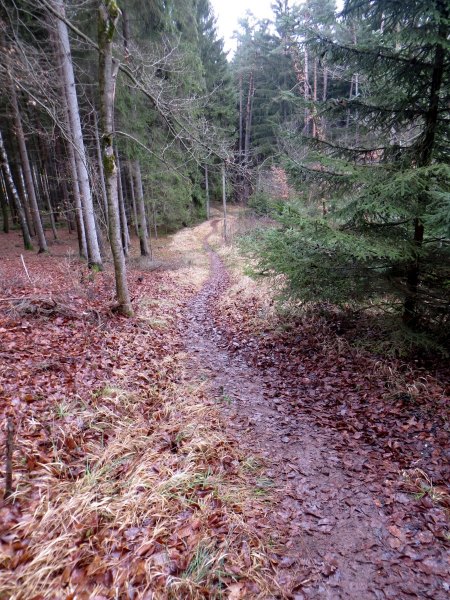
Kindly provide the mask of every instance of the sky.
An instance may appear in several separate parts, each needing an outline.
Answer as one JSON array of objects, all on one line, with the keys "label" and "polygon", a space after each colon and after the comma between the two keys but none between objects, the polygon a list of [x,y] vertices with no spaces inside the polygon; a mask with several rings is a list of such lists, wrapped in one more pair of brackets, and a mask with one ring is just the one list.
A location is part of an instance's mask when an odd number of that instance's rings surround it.
[{"label": "sky", "polygon": [[[236,40],[232,40],[233,32],[238,29],[238,21],[245,16],[246,11],[249,10],[259,19],[270,18],[272,15],[271,5],[274,0],[210,0],[217,18],[217,25],[219,36],[224,38],[226,52],[230,50],[229,57],[230,59],[236,47]],[[337,0],[338,9],[342,8],[343,0]],[[296,0],[300,4],[302,0]]]},{"label": "sky", "polygon": [[225,50],[231,50],[233,52],[236,46],[236,42],[232,38],[233,32],[238,29],[238,20],[245,16],[246,11],[249,10],[259,19],[271,17],[272,13],[270,6],[274,0],[210,0],[217,18],[217,25],[219,36],[224,38],[225,44]]}]

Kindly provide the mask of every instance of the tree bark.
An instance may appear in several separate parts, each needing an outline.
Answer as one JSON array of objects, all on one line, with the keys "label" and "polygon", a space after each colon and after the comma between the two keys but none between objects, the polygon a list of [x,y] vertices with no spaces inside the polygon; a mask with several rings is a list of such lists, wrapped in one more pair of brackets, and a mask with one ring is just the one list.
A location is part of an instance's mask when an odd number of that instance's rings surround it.
[{"label": "tree bark", "polygon": [[104,214],[105,220],[108,228],[108,204],[104,168],[102,156],[102,150],[100,142],[99,127],[98,121],[95,110],[93,111],[94,117],[94,133],[96,145],[98,167],[99,171],[100,184],[102,199],[102,203]]},{"label": "tree bark", "polygon": [[[60,52],[63,77],[70,127],[74,149],[74,153],[83,217],[89,266],[102,269],[102,261],[97,236],[93,202],[87,167],[87,159],[81,126],[70,47],[67,27],[63,20],[58,18],[56,23],[58,44]],[[54,7],[62,18],[66,15],[62,0],[53,0]]]},{"label": "tree bark", "polygon": [[12,146],[14,154],[14,160],[12,160],[10,164],[13,180],[15,181],[16,189],[24,211],[29,233],[32,238],[35,235],[31,213],[29,207],[28,197],[26,193],[25,184],[18,154],[15,150],[14,146]]},{"label": "tree bark", "polygon": [[11,103],[16,136],[27,193],[30,204],[34,228],[38,239],[39,253],[47,252],[48,248],[41,220],[30,163],[21,119],[16,91],[12,77],[10,75],[10,99]]},{"label": "tree bark", "polygon": [[38,165],[34,165],[33,168],[34,179],[37,184],[35,185],[35,189],[42,190],[41,196],[44,200],[45,206],[47,210],[54,239],[56,240],[58,239],[54,214],[51,203],[50,189],[49,189],[47,176],[45,171],[45,167],[42,165],[40,173]]},{"label": "tree bark", "polygon": [[133,160],[133,173],[135,186],[138,222],[138,232],[140,243],[141,256],[149,256],[151,252],[148,239],[146,218],[141,171],[139,159]]},{"label": "tree bark", "polygon": [[248,92],[246,112],[245,129],[244,152],[244,163],[246,167],[249,162],[251,132],[252,114],[254,90],[254,76],[252,71],[249,77],[249,87]]},{"label": "tree bark", "polygon": [[80,190],[78,180],[78,175],[75,156],[75,152],[68,105],[63,67],[62,50],[61,45],[53,29],[51,29],[51,37],[57,56],[60,79],[59,86],[61,90],[64,115],[64,122],[66,130],[70,138],[66,144],[66,149],[68,160],[68,176],[70,179],[70,186],[73,199],[75,220],[79,249],[79,254],[81,258],[88,259],[86,236],[84,224]]},{"label": "tree bark", "polygon": [[222,179],[223,213],[223,232],[225,243],[228,239],[228,232],[227,213],[227,209],[226,186],[226,175],[225,166],[223,163],[222,168]]},{"label": "tree bark", "polygon": [[8,202],[8,194],[5,179],[2,170],[0,170],[0,182],[1,192],[0,197],[2,213],[3,227],[3,232],[7,234],[9,231],[9,225]]},{"label": "tree bark", "polygon": [[[417,167],[425,167],[431,164],[435,143],[439,112],[439,102],[445,69],[445,48],[448,42],[450,28],[448,22],[450,10],[443,5],[442,12],[442,20],[439,28],[438,37],[440,41],[436,45],[428,108],[425,118],[425,124],[420,151],[417,163]],[[403,321],[408,327],[416,328],[419,322],[419,318],[417,306],[417,298],[421,272],[420,261],[420,251],[422,247],[424,238],[424,224],[419,216],[414,219],[414,233],[413,242],[415,249],[415,256],[406,273],[407,291],[404,302]],[[426,199],[421,200],[425,203]]]},{"label": "tree bark", "polygon": [[25,213],[12,176],[1,132],[0,133],[0,158],[5,182],[8,187],[15,206],[22,232],[25,249],[32,250],[32,243],[25,215]]},{"label": "tree bark", "polygon": [[205,164],[205,185],[206,205],[206,215],[208,221],[210,218],[210,206],[209,185],[208,166],[209,165]]},{"label": "tree bark", "polygon": [[317,65],[317,58],[314,59],[313,74],[313,96],[314,106],[312,118],[312,126],[313,128],[312,133],[312,137],[315,138],[317,137],[316,109],[317,95],[318,88]]},{"label": "tree bark", "polygon": [[310,114],[308,109],[307,104],[310,98],[309,81],[309,60],[308,51],[305,45],[304,54],[304,98],[306,106],[305,107],[305,125],[304,129],[307,136],[309,133],[309,128]]},{"label": "tree bark", "polygon": [[127,219],[125,208],[125,204],[124,193],[122,184],[121,171],[120,161],[119,156],[117,151],[117,169],[118,191],[118,197],[120,216],[120,224],[122,243],[124,253],[127,257],[129,249],[130,241]]},{"label": "tree bark", "polygon": [[112,42],[120,12],[115,0],[100,1],[98,10],[99,76],[100,112],[102,157],[108,206],[109,237],[114,264],[116,291],[119,313],[130,317],[133,313],[129,293],[126,272],[125,258],[121,240],[118,195],[118,179],[117,167],[114,152],[114,121],[113,117],[116,81],[119,65],[113,61],[112,50]]},{"label": "tree bark", "polygon": [[82,258],[88,259],[86,236],[83,215],[77,168],[76,166],[75,151],[70,140],[67,146],[71,183],[71,188],[74,201],[76,221],[79,245],[79,253]]},{"label": "tree bark", "polygon": [[238,165],[242,164],[242,160],[243,158],[242,154],[243,150],[243,77],[241,72],[239,79],[239,150]]},{"label": "tree bark", "polygon": [[327,64],[324,64],[323,69],[323,81],[322,100],[325,102],[327,100],[328,88],[328,69],[326,65]]},{"label": "tree bark", "polygon": [[129,183],[131,199],[132,206],[133,220],[134,227],[136,236],[139,237],[139,229],[137,212],[136,199],[134,180],[134,171],[132,162],[128,160],[127,168],[128,166]]}]

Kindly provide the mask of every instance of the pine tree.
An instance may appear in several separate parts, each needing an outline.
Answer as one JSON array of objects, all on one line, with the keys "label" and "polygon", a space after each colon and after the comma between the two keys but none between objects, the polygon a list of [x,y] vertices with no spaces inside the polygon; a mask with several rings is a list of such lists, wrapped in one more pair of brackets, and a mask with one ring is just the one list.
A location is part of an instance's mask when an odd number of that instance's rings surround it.
[{"label": "pine tree", "polygon": [[[347,74],[350,81],[355,72],[359,74],[359,95],[334,100],[328,104],[328,113],[336,124],[340,124],[326,140],[316,140],[307,156],[290,163],[309,186],[318,186],[332,198],[331,209],[326,216],[311,218],[305,211],[303,201],[287,208],[281,218],[285,228],[270,233],[265,240],[263,266],[277,269],[288,276],[292,292],[306,299],[323,299],[336,303],[357,302],[361,303],[384,302],[402,313],[404,324],[415,330],[427,325],[441,330],[449,324],[448,280],[449,276],[449,232],[448,227],[450,170],[448,164],[448,126],[450,94],[448,65],[449,5],[445,0],[399,3],[392,0],[347,0],[343,14],[344,23],[359,30],[358,39],[351,43],[339,42],[319,33],[311,48]],[[358,126],[358,134],[350,138],[344,133],[349,111]]]}]

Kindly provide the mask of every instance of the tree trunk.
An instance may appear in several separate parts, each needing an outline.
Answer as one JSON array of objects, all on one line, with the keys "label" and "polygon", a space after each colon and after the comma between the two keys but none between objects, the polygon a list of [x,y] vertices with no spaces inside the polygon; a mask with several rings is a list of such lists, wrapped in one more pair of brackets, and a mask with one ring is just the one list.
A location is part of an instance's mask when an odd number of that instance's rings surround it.
[{"label": "tree trunk", "polygon": [[75,150],[70,140],[67,147],[69,162],[72,194],[74,200],[76,221],[79,245],[79,253],[82,258],[88,259],[86,236],[83,216],[81,199],[75,155]]},{"label": "tree trunk", "polygon": [[19,108],[15,86],[11,76],[10,79],[10,99],[11,103],[16,135],[27,193],[30,204],[34,227],[38,239],[39,253],[47,252],[48,248],[41,220],[33,179],[21,118]]},{"label": "tree trunk", "polygon": [[312,119],[312,128],[313,126],[312,134],[312,138],[316,138],[318,133],[317,130],[317,125],[316,120],[317,118],[316,113],[316,109],[318,84],[317,69],[317,58],[314,59],[313,76],[313,99],[314,105]]},{"label": "tree trunk", "polygon": [[244,162],[245,166],[248,166],[249,162],[251,132],[252,114],[254,90],[254,77],[252,71],[249,78],[249,87],[248,92],[246,112],[245,129],[244,152]]},{"label": "tree trunk", "polygon": [[132,162],[128,161],[128,169],[130,191],[132,206],[133,218],[133,222],[136,236],[139,237],[139,229],[137,212],[136,199],[134,180],[134,171]]},{"label": "tree trunk", "polygon": [[210,218],[210,204],[209,187],[208,166],[209,165],[205,164],[205,185],[206,205],[206,215],[208,221]]},{"label": "tree trunk", "polygon": [[99,126],[98,121],[95,110],[93,111],[94,117],[94,132],[96,145],[97,159],[99,172],[100,184],[102,203],[106,225],[108,228],[108,205],[106,188],[104,167],[102,159],[102,150],[100,142],[99,130]]},{"label": "tree trunk", "polygon": [[64,123],[66,131],[70,139],[67,141],[66,148],[68,159],[68,176],[70,179],[70,186],[73,199],[75,220],[77,232],[79,251],[80,257],[88,260],[88,254],[81,199],[78,177],[73,139],[66,90],[62,56],[62,49],[55,32],[51,29],[51,36],[56,52],[58,63],[58,69],[60,77],[60,85],[64,115]]},{"label": "tree trunk", "polygon": [[51,227],[54,239],[56,240],[58,239],[54,214],[53,208],[51,202],[51,196],[48,181],[47,175],[44,167],[43,166],[40,174],[39,174],[37,166],[34,167],[35,178],[40,180],[42,192],[42,195],[45,200],[46,208],[47,208]]},{"label": "tree trunk", "polygon": [[144,198],[143,191],[140,163],[138,159],[133,161],[133,173],[135,186],[138,222],[138,232],[140,243],[141,256],[147,256],[151,254],[148,238]]},{"label": "tree trunk", "polygon": [[155,240],[159,239],[158,238],[157,218],[156,200],[154,200],[153,203],[153,218],[154,232]]},{"label": "tree trunk", "polygon": [[125,256],[129,255],[128,254],[129,246],[130,242],[127,219],[125,208],[125,204],[124,197],[121,174],[121,169],[119,156],[117,151],[117,167],[118,197],[120,217],[120,224],[122,244]]},{"label": "tree trunk", "polygon": [[15,206],[22,232],[25,249],[32,250],[32,243],[23,207],[12,177],[7,155],[5,149],[1,132],[0,133],[0,158],[5,182],[8,187]]},{"label": "tree trunk", "polygon": [[325,102],[327,100],[328,88],[328,69],[326,65],[324,63],[323,70],[323,81],[322,100]]},{"label": "tree trunk", "polygon": [[309,81],[309,62],[308,51],[305,45],[304,54],[304,98],[306,106],[305,107],[305,126],[304,128],[306,136],[309,134],[309,129],[310,113],[307,104],[310,98]]},{"label": "tree trunk", "polygon": [[0,197],[2,213],[3,227],[3,232],[7,234],[9,231],[9,225],[8,202],[8,194],[5,179],[2,171],[0,168],[0,182],[1,192]]},{"label": "tree trunk", "polygon": [[[428,102],[428,109],[425,116],[425,123],[420,152],[417,163],[417,167],[425,167],[431,164],[435,143],[439,109],[439,102],[445,68],[445,49],[448,43],[449,27],[448,22],[450,10],[444,7],[438,35],[440,42],[436,44],[430,94]],[[413,242],[416,250],[414,259],[406,272],[407,290],[404,303],[403,321],[408,327],[417,328],[419,317],[417,306],[418,302],[417,298],[421,272],[420,265],[420,252],[424,238],[424,225],[420,217],[415,217],[414,222],[414,233]],[[421,203],[425,203],[427,199],[423,199]]]},{"label": "tree trunk", "polygon": [[[57,19],[57,37],[61,60],[62,71],[70,126],[74,148],[74,153],[83,217],[89,266],[102,269],[102,261],[97,237],[93,202],[87,167],[87,160],[81,126],[70,47],[67,26],[61,19]],[[62,17],[66,16],[62,0],[53,0],[54,7]]]},{"label": "tree trunk", "polygon": [[223,234],[225,242],[228,240],[227,213],[227,209],[226,186],[226,176],[225,165],[222,165],[222,185],[223,207]]},{"label": "tree trunk", "polygon": [[[251,132],[253,112],[253,100],[255,91],[254,76],[251,71],[249,81],[249,86],[246,111],[244,147],[244,169],[248,169],[250,162],[250,148]],[[250,193],[248,176],[248,172],[243,172],[243,201],[247,203]]]},{"label": "tree trunk", "polygon": [[242,154],[243,150],[243,77],[241,72],[239,79],[239,151],[238,164],[241,165],[243,158]]},{"label": "tree trunk", "polygon": [[102,159],[104,170],[108,209],[109,237],[114,264],[116,291],[119,312],[124,315],[129,316],[133,314],[127,282],[125,259],[122,245],[120,231],[120,219],[118,197],[118,184],[117,169],[114,151],[114,126],[113,117],[116,81],[119,65],[112,58],[112,42],[120,12],[114,0],[106,0],[99,3],[98,17],[99,71],[100,117],[102,139]]}]

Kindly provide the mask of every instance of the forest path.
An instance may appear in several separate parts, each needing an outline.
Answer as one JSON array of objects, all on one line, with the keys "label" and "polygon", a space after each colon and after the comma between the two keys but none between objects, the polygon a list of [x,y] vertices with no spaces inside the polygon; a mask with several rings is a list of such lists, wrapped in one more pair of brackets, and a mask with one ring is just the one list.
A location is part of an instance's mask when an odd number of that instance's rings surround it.
[{"label": "forest path", "polygon": [[[192,368],[197,377],[209,380],[211,394],[221,405],[230,433],[245,449],[267,461],[270,466],[261,482],[260,494],[270,488],[275,490],[280,503],[266,525],[273,529],[272,536],[277,545],[285,545],[285,555],[278,566],[278,580],[282,589],[289,589],[291,598],[355,599],[385,597],[377,593],[376,566],[372,549],[378,548],[384,523],[376,507],[371,493],[364,481],[359,481],[339,467],[341,460],[334,450],[331,437],[307,418],[292,414],[288,403],[282,401],[282,385],[274,376],[246,363],[244,359],[227,351],[220,330],[215,326],[210,314],[214,306],[230,286],[230,277],[220,257],[205,243],[210,259],[210,276],[189,306],[185,333],[186,348],[190,355]],[[218,220],[211,224],[217,229]]]}]

